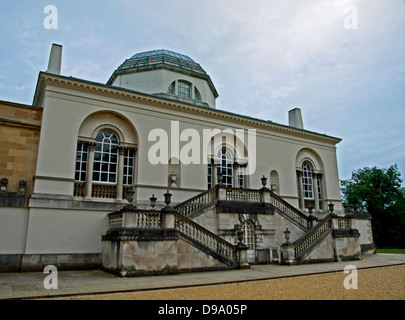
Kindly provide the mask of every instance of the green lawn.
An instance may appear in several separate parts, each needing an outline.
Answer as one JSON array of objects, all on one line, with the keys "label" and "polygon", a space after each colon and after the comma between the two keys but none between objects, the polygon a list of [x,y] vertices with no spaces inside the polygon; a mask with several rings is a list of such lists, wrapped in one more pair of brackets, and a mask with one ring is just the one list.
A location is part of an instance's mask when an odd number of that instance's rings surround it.
[{"label": "green lawn", "polygon": [[392,253],[401,254],[405,254],[405,249],[393,248],[377,248],[376,251],[378,253]]}]

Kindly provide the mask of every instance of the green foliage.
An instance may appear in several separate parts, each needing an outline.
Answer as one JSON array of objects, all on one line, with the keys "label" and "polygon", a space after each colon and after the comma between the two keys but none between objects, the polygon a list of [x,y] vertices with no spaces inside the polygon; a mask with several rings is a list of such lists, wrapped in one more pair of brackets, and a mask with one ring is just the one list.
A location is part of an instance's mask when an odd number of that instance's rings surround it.
[{"label": "green foliage", "polygon": [[377,246],[376,251],[378,253],[386,253],[401,254],[405,254],[405,249],[395,248],[378,248]]},{"label": "green foliage", "polygon": [[366,167],[352,172],[352,178],[350,179],[341,181],[341,189],[343,198],[345,203],[354,204],[364,204],[372,216],[372,220],[374,241],[378,246],[382,246],[405,247],[405,189],[401,187],[401,174],[398,170],[397,165],[393,165],[386,169],[381,169],[376,167],[370,168]]}]

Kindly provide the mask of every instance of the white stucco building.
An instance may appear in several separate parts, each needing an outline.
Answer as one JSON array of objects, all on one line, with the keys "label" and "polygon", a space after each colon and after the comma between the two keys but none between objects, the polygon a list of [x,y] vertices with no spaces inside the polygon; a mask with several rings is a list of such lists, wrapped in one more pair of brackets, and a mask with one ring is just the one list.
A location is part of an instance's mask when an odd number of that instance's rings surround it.
[{"label": "white stucco building", "polygon": [[[61,74],[61,46],[53,45],[48,70],[39,74],[32,107],[3,102],[3,109],[25,110],[28,115],[1,121],[2,130],[11,130],[10,122],[36,132],[37,141],[33,142],[35,167],[34,172],[27,172],[21,189],[11,189],[21,177],[10,171],[0,172],[0,178],[4,178],[0,211],[0,257],[5,270],[38,270],[48,263],[67,268],[95,267],[111,265],[110,253],[103,255],[108,239],[102,237],[112,227],[142,229],[140,224],[130,227],[122,220],[129,201],[139,209],[148,212],[152,194],[157,198],[156,210],[165,207],[164,196],[168,189],[172,195],[170,205],[185,217],[233,245],[237,244],[237,230],[244,230],[243,242],[248,245],[249,263],[281,261],[280,253],[287,228],[291,233],[291,243],[309,234],[315,224],[308,217],[317,216],[320,225],[329,210],[329,204],[334,204],[334,213],[343,216],[336,152],[340,139],[304,129],[300,109],[294,108],[289,112],[289,124],[281,124],[221,110],[216,104],[218,93],[210,77],[199,64],[187,56],[166,50],[155,50],[136,54],[122,63],[113,73],[105,85]],[[359,214],[346,225],[348,230],[358,229],[360,233],[351,234],[350,246],[356,247],[347,256],[358,258],[360,245],[367,250],[373,246],[368,216]],[[179,245],[173,253],[177,258],[163,265],[176,265],[176,269],[194,269],[202,269],[223,264],[205,256],[197,267],[179,253],[184,248]],[[334,221],[328,224],[330,235],[323,234],[332,251],[311,254],[314,261],[336,260],[336,237],[332,232]],[[134,256],[148,256],[148,251],[137,248],[122,255],[133,257],[120,265],[131,265],[130,270],[162,270],[154,264],[137,267]],[[106,214],[119,211],[123,213],[117,226]],[[36,125],[29,122],[31,112],[39,115]],[[8,158],[3,168],[12,167],[16,159]],[[195,206],[194,210],[183,211],[191,204]],[[193,247],[195,240],[188,239],[188,246]],[[144,229],[163,228],[162,224]],[[264,190],[261,177],[267,179]],[[257,203],[266,204],[262,209]],[[7,152],[13,154],[11,146]]]}]

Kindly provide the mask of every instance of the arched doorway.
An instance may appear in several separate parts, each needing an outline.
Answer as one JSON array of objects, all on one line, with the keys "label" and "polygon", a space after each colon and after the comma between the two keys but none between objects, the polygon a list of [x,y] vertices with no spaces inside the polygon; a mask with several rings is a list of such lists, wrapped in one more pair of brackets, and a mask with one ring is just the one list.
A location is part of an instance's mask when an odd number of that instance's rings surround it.
[{"label": "arched doorway", "polygon": [[247,253],[247,258],[248,262],[255,262],[255,235],[254,224],[251,220],[247,220],[243,223],[242,227],[243,233],[243,243],[248,246]]}]

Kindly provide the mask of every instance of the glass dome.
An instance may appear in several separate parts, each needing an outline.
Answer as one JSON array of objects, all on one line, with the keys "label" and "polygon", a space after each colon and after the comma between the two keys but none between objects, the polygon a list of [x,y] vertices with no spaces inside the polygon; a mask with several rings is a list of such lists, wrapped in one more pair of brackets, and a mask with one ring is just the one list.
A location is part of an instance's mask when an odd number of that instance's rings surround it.
[{"label": "glass dome", "polygon": [[164,49],[160,49],[158,50],[154,50],[138,53],[132,56],[131,59],[136,59],[141,58],[158,55],[166,55],[170,56],[184,60],[195,63],[195,61],[189,57],[185,55],[181,54],[171,51]]}]

